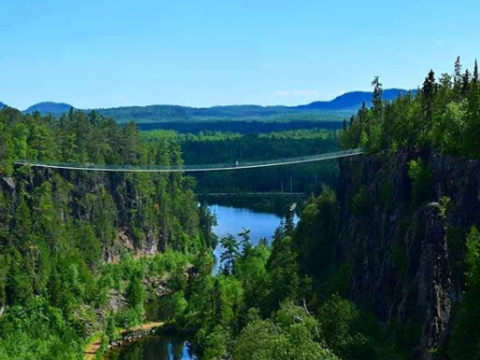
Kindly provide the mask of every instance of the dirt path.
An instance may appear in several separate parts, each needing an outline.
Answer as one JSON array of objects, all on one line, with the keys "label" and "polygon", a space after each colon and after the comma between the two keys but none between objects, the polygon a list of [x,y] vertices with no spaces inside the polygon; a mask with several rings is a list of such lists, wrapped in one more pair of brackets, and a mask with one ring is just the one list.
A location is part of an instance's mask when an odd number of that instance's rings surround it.
[{"label": "dirt path", "polygon": [[[97,352],[100,349],[102,341],[102,337],[100,336],[94,339],[86,348],[84,355],[84,360],[94,360]],[[149,323],[146,323],[135,327],[128,330],[122,330],[120,334],[124,334],[127,332],[147,331],[152,329],[163,325],[163,322],[153,322]]]}]

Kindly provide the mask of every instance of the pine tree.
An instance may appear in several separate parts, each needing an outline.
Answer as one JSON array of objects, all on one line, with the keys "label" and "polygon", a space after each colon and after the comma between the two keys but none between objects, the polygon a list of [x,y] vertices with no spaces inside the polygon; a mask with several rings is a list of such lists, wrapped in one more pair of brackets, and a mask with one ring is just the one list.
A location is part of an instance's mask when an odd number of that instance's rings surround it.
[{"label": "pine tree", "polygon": [[428,75],[423,84],[422,90],[423,94],[423,108],[425,113],[425,117],[428,122],[431,122],[432,118],[432,114],[434,98],[436,90],[436,82],[434,70],[430,70]]},{"label": "pine tree", "polygon": [[242,254],[244,257],[248,257],[252,249],[252,245],[250,237],[250,229],[243,228],[242,232],[241,232],[237,234],[241,239],[240,244],[242,248]]},{"label": "pine tree", "polygon": [[350,126],[352,126],[354,122],[355,118],[356,117],[352,115],[350,118]]},{"label": "pine tree", "polygon": [[478,64],[477,59],[475,60],[474,69],[473,77],[472,81],[476,84],[478,84],[479,80],[479,75]]},{"label": "pine tree", "polygon": [[378,119],[383,107],[382,100],[382,96],[383,92],[382,83],[380,83],[379,78],[377,75],[372,82],[372,86],[374,87],[372,98],[373,108],[377,118]]},{"label": "pine tree", "polygon": [[422,91],[422,106],[424,119],[425,121],[422,127],[421,139],[420,140],[421,142],[425,141],[427,135],[433,124],[433,117],[435,96],[437,89],[435,75],[434,71],[431,69],[428,75],[423,84]]},{"label": "pine tree", "polygon": [[214,326],[222,321],[223,303],[221,286],[220,281],[219,279],[216,279],[214,283],[212,294],[212,326],[213,328]]},{"label": "pine tree", "polygon": [[453,80],[453,87],[456,100],[459,101],[461,100],[462,96],[463,81],[462,70],[461,60],[458,56],[455,65]]},{"label": "pine tree", "polygon": [[235,261],[239,255],[239,244],[236,238],[232,235],[228,235],[220,240],[220,244],[224,250],[220,258],[220,261],[222,265],[222,272],[226,275],[233,274],[233,266]]},{"label": "pine tree", "polygon": [[473,76],[467,91],[468,108],[467,109],[467,126],[468,134],[467,132],[466,152],[470,154],[470,156],[477,157],[480,152],[480,114],[479,81],[478,63],[475,61]]},{"label": "pine tree", "polygon": [[460,85],[462,81],[462,68],[461,61],[460,57],[457,57],[457,59],[455,63],[454,80],[454,86]]},{"label": "pine tree", "polygon": [[464,76],[463,74],[462,85],[462,90],[461,92],[463,97],[465,97],[467,96],[470,83],[470,76],[471,76],[469,71],[468,68],[465,72]]}]

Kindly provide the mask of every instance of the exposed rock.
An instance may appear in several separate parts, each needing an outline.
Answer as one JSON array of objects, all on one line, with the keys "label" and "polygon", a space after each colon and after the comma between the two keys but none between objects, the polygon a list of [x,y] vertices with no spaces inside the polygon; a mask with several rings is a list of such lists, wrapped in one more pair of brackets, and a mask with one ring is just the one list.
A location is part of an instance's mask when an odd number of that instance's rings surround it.
[{"label": "exposed rock", "polygon": [[157,332],[157,328],[152,328],[152,329],[136,331],[124,334],[119,340],[113,341],[108,345],[108,349],[110,350],[115,348],[120,347],[125,344],[139,340],[147,336],[155,334]]},{"label": "exposed rock", "polygon": [[15,181],[12,177],[2,177],[2,180],[5,185],[6,185],[8,190],[12,193],[16,192],[15,191],[16,186]]},{"label": "exposed rock", "polygon": [[157,253],[158,251],[158,245],[157,240],[154,235],[153,231],[151,229],[147,232],[146,239],[146,240],[143,245],[141,251],[142,254],[147,255],[153,255]]},{"label": "exposed rock", "polygon": [[119,312],[123,310],[127,307],[127,302],[125,298],[118,291],[114,290],[110,290],[108,294],[108,305],[107,307],[110,312]]},{"label": "exposed rock", "polygon": [[[421,212],[421,223],[423,236],[416,239],[407,239],[407,243],[411,241],[407,258],[418,258],[413,261],[415,265],[410,264],[409,269],[413,275],[410,297],[415,305],[422,328],[421,344],[417,350],[419,356],[426,360],[433,359],[430,349],[434,349],[441,345],[442,336],[444,336],[451,315],[452,299],[451,273],[449,263],[444,220],[438,203],[433,203],[426,206],[425,210]],[[420,240],[420,244],[414,244],[415,240]],[[415,253],[419,249],[419,256]]]},{"label": "exposed rock", "polygon": [[152,256],[162,251],[163,248],[160,245],[161,241],[157,238],[152,230],[147,230],[145,240],[141,242],[139,246],[135,246],[135,242],[133,237],[127,228],[122,228],[118,230],[116,238],[111,245],[103,247],[103,257],[106,262],[111,263],[119,262],[122,252],[126,249],[135,256]]},{"label": "exposed rock", "polygon": [[[452,308],[460,299],[463,285],[461,263],[461,251],[449,252],[451,246],[461,249],[464,245],[466,232],[473,225],[480,225],[480,161],[411,151],[388,157],[381,154],[341,160],[341,174],[338,195],[341,206],[343,253],[350,253],[353,264],[350,296],[358,305],[370,307],[383,321],[395,320],[407,326],[418,326],[422,331],[413,354],[418,358],[429,360],[434,358],[432,350],[442,346],[449,333],[454,315]],[[412,184],[408,174],[409,162],[420,156],[432,170],[433,186],[430,199],[435,202],[422,206],[412,204]],[[352,199],[363,188],[368,191],[368,206],[362,214],[352,214]],[[444,199],[449,199],[449,211],[445,213],[442,208],[446,206]]]},{"label": "exposed rock", "polygon": [[167,295],[171,293],[172,291],[168,287],[168,279],[164,278],[145,278],[141,280],[145,287],[153,289],[154,292],[157,297],[162,297]]}]

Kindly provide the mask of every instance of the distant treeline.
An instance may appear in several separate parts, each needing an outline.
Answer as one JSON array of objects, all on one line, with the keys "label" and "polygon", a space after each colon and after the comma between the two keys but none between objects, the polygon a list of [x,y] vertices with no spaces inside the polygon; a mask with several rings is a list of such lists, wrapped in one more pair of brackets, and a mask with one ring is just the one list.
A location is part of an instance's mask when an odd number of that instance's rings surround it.
[{"label": "distant treeline", "polygon": [[[304,130],[276,132],[257,134],[246,134],[219,132],[208,132],[196,134],[181,134],[171,131],[154,131],[142,133],[143,139],[149,142],[161,142],[166,140],[179,144],[185,164],[202,164],[231,163],[261,160],[278,159],[324,153],[338,150],[338,136],[339,132],[314,129]],[[197,180],[197,191],[201,193],[218,192],[290,192],[319,193],[322,183],[333,184],[338,170],[337,163],[333,161],[257,169],[193,174]]]},{"label": "distant treeline", "polygon": [[387,149],[392,153],[401,149],[422,148],[427,148],[447,154],[476,158],[480,157],[480,77],[477,61],[472,72],[468,69],[463,72],[459,57],[456,62],[453,74],[442,74],[439,78],[432,69],[427,75],[421,88],[416,95],[408,93],[391,102],[386,101],[383,97],[383,89],[378,77],[374,81],[373,104],[372,108],[363,107],[359,110],[357,115],[351,118],[349,128],[342,134],[341,143],[343,148],[362,147],[373,152]]},{"label": "distant treeline", "polygon": [[245,121],[206,121],[204,122],[174,122],[142,123],[138,124],[140,131],[165,130],[173,130],[182,133],[190,133],[197,134],[201,132],[221,131],[222,132],[232,132],[244,134],[263,133],[282,131],[306,129],[315,129],[338,130],[342,128],[342,121],[306,121],[284,122]]},{"label": "distant treeline", "polygon": [[139,107],[137,106],[94,110],[102,115],[113,118],[120,123],[125,123],[131,121],[138,123],[179,122],[187,123],[198,122],[219,122],[248,121],[271,122],[310,121],[340,121],[352,114],[352,110],[325,110],[292,108],[283,106],[264,107],[258,106],[223,106],[208,108],[195,108],[179,106],[157,105],[151,106]]}]

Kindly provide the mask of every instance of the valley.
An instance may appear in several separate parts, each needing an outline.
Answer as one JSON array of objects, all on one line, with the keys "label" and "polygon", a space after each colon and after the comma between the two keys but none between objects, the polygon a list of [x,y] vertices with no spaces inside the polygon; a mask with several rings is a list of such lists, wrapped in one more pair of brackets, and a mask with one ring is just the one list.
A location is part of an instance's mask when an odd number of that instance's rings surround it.
[{"label": "valley", "polygon": [[[471,78],[456,67],[453,76],[428,74],[419,93],[405,93],[392,100],[383,98],[383,85],[375,78],[371,100],[338,128],[268,129],[264,131],[177,131],[162,129],[144,131],[133,121],[124,124],[98,113],[72,110],[58,116],[25,113],[6,107],[0,111],[0,359],[82,359],[86,346],[98,338],[97,358],[152,360],[181,359],[290,360],[301,358],[316,360],[473,360],[478,355],[478,301],[480,265],[479,202],[480,146],[477,135],[480,104],[478,69],[476,64]],[[203,173],[160,173],[105,171],[29,166],[35,163],[72,163],[84,166],[138,168],[250,162],[325,154],[362,148],[356,156],[260,169],[240,169]],[[126,331],[148,323],[163,324],[155,335],[138,338],[109,350],[110,344],[120,344]]]}]

